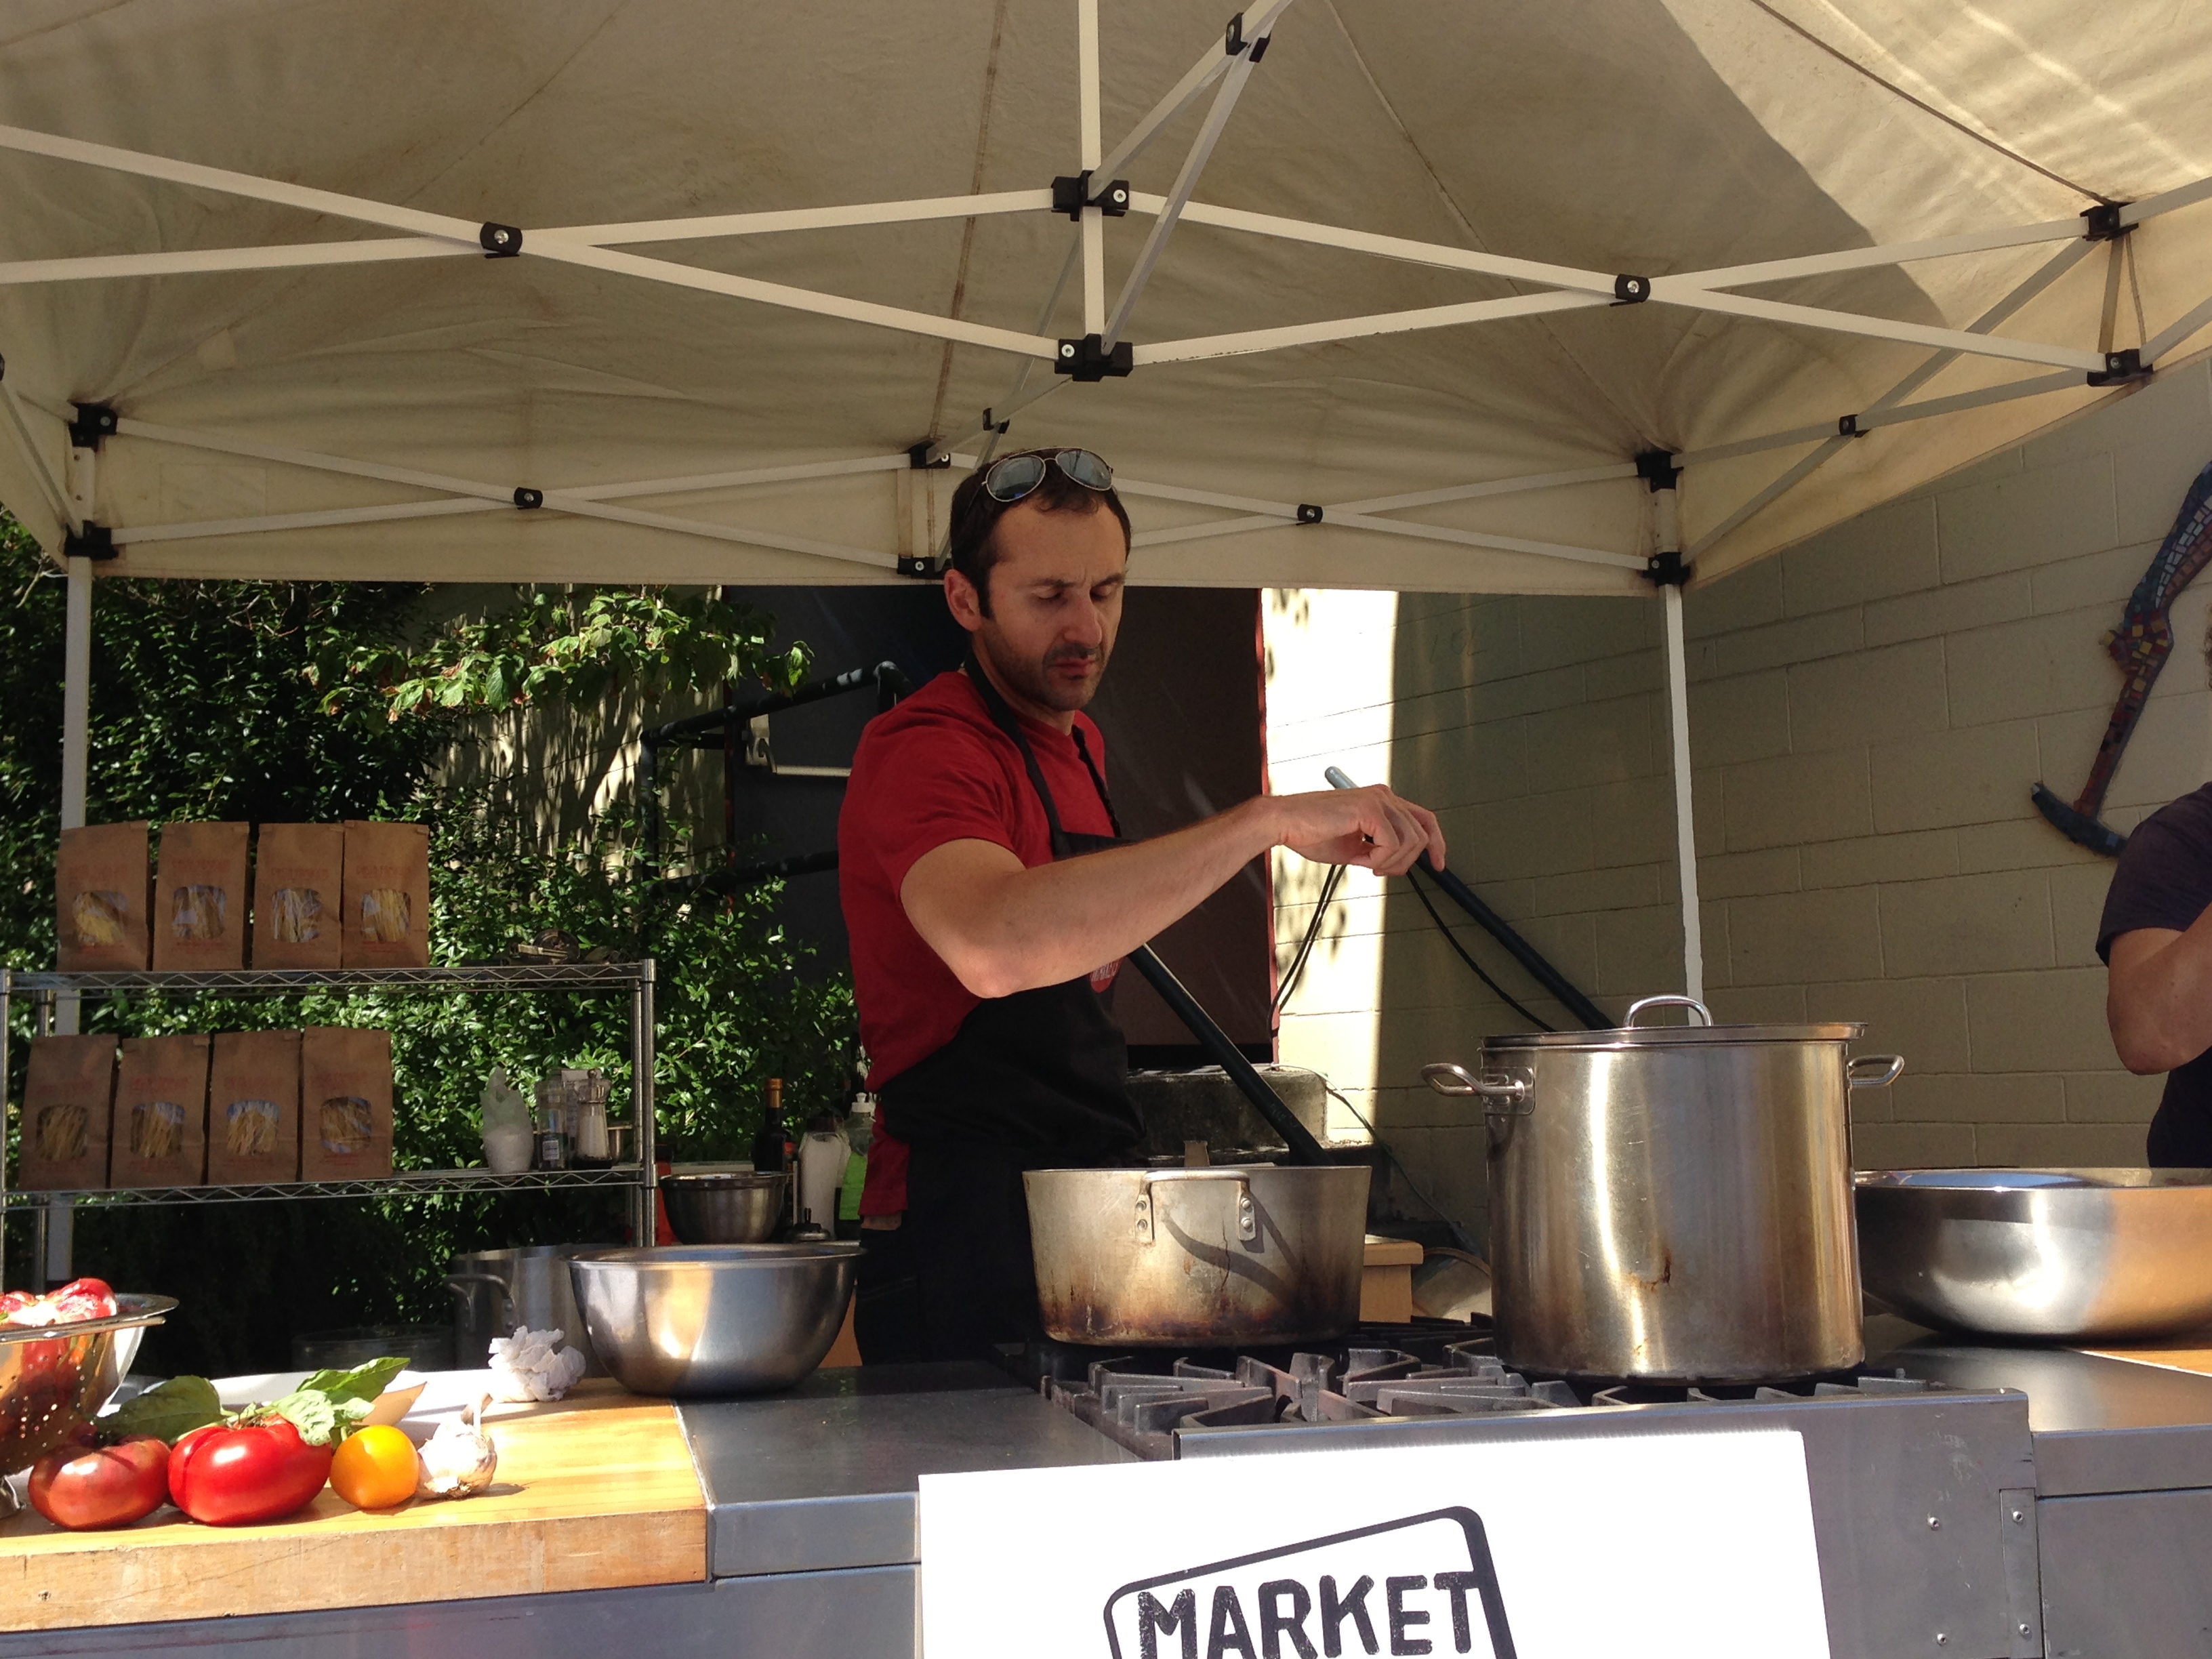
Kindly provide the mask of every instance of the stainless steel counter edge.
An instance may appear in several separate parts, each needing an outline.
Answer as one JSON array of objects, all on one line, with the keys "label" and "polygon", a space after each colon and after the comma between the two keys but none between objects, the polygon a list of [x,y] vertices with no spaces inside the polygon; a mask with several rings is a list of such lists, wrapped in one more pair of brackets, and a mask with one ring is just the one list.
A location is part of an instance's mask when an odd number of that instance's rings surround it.
[{"label": "stainless steel counter edge", "polygon": [[2212,1376],[2049,1346],[1999,1344],[1962,1338],[1925,1337],[1883,1354],[1878,1364],[1899,1365],[1910,1374],[1962,1389],[2007,1388],[2026,1392],[2033,1443],[2037,1492],[2045,1498],[2212,1488]]},{"label": "stainless steel counter edge", "polygon": [[677,1408],[708,1507],[708,1572],[714,1578],[907,1565],[917,1562],[917,1496],[921,1474],[1131,1462],[1131,1454],[984,1364],[947,1364],[822,1370],[783,1394],[744,1400],[679,1401]]}]

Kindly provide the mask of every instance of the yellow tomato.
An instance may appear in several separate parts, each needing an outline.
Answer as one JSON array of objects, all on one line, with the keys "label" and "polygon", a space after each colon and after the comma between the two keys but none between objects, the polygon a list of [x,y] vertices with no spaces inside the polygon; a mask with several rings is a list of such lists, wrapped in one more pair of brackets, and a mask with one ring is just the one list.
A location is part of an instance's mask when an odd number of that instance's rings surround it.
[{"label": "yellow tomato", "polygon": [[417,1455],[408,1436],[398,1427],[379,1425],[357,1431],[339,1446],[331,1463],[330,1484],[338,1496],[358,1509],[389,1510],[415,1495],[417,1480]]}]

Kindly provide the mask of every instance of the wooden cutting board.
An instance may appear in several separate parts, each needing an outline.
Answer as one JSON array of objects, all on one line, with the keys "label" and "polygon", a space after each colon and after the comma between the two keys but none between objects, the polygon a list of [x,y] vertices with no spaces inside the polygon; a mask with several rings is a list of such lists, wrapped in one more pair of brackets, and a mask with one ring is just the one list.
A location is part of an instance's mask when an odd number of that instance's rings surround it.
[{"label": "wooden cutting board", "polygon": [[2184,1334],[2160,1343],[2100,1350],[2084,1350],[2105,1357],[2212,1376],[2212,1330],[2200,1330]]},{"label": "wooden cutting board", "polygon": [[488,1421],[500,1458],[493,1488],[469,1500],[416,1501],[386,1514],[356,1510],[327,1489],[296,1517],[254,1528],[200,1527],[167,1507],[134,1527],[113,1532],[65,1533],[27,1510],[0,1527],[0,1630],[17,1631],[391,1604],[702,1581],[707,1575],[707,1512],[687,1443],[669,1403],[642,1399],[598,1378],[551,1405],[494,1407]]}]

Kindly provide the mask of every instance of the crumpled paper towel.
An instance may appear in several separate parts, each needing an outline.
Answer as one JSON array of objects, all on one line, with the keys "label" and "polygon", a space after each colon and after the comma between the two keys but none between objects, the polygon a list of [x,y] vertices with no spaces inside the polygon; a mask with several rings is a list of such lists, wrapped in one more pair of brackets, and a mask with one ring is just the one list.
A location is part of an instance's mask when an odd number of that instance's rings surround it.
[{"label": "crumpled paper towel", "polygon": [[536,1333],[519,1325],[510,1338],[494,1338],[489,1346],[495,1397],[505,1402],[544,1401],[560,1399],[585,1373],[588,1361],[575,1346],[561,1346],[566,1333],[559,1328]]}]

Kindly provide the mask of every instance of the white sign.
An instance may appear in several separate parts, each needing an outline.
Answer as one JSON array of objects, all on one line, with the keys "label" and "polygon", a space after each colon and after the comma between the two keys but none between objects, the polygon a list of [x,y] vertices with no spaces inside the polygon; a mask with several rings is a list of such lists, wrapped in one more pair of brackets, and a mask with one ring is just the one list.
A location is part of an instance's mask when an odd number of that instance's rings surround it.
[{"label": "white sign", "polygon": [[1032,1653],[1060,1659],[1372,1659],[1377,1656],[1475,1656],[1477,1659],[1589,1659],[1602,1653],[1668,1659],[1827,1659],[1828,1649],[1802,1438],[1794,1430],[1696,1431],[1528,1443],[1271,1453],[1182,1462],[922,1476],[920,1504],[922,1645],[927,1659],[999,1659]]}]

